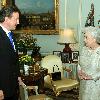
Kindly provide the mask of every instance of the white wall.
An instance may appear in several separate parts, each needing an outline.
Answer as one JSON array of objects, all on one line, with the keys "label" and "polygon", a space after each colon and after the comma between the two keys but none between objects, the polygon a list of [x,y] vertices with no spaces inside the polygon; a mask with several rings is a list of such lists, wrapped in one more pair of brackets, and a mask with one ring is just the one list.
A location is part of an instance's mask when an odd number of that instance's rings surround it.
[{"label": "white wall", "polygon": [[33,35],[34,38],[37,38],[37,45],[39,45],[41,47],[40,52],[45,53],[43,52],[49,53],[53,53],[53,51],[60,51],[58,50],[62,51],[64,47],[64,45],[61,45],[57,43],[59,38],[59,35]]},{"label": "white wall", "polygon": [[75,35],[78,41],[78,15],[79,11],[78,13],[79,5],[79,0],[73,0],[75,1],[71,0],[59,0],[60,4],[59,5],[59,25],[60,29],[69,28],[74,28],[76,32]]},{"label": "white wall", "polygon": [[80,29],[84,28],[87,17],[91,9],[91,5],[93,2],[94,6],[94,24],[97,28],[98,26],[98,25],[97,21],[100,20],[100,6],[99,8],[100,4],[100,0],[80,0],[78,1],[82,1],[82,7],[81,18],[82,16],[81,21],[81,27],[79,26],[79,41],[80,45],[79,43],[80,49],[80,51],[84,43],[83,40],[83,35],[81,31],[80,30]]},{"label": "white wall", "polygon": [[[94,9],[95,7],[95,13],[94,16],[95,14],[94,20],[95,18],[95,25],[98,26],[98,22],[97,24],[98,20],[100,20],[100,0],[96,0],[96,2],[94,2],[94,7],[95,5]],[[99,23],[99,25],[100,25],[100,24]]]},{"label": "white wall", "polygon": [[82,27],[84,27],[85,23],[87,17],[89,12],[90,12],[92,2],[94,5],[94,22],[95,26],[98,26],[97,21],[100,20],[100,0],[82,0]]}]

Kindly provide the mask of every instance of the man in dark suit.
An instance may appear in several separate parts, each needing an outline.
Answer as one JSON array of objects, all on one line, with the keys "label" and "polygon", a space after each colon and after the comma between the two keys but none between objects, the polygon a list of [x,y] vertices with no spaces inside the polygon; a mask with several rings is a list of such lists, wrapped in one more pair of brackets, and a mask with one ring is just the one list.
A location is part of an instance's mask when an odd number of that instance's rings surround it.
[{"label": "man in dark suit", "polygon": [[21,86],[22,82],[20,76],[20,72],[18,62],[18,55],[16,51],[16,48],[13,35],[11,34],[11,35],[7,34],[10,32],[10,33],[12,32],[11,31],[16,29],[17,24],[19,24],[19,10],[15,7],[3,7],[0,11],[0,93],[4,95],[2,95],[0,96],[1,98],[0,100],[4,99],[5,100],[18,100],[17,89],[18,91],[19,83]]}]

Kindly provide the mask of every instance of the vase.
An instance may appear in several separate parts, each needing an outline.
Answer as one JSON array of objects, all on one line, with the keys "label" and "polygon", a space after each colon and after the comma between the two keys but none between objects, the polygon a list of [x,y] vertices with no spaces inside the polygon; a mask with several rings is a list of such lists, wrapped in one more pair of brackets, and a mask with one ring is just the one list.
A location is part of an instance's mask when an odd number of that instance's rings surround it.
[{"label": "vase", "polygon": [[24,75],[29,75],[29,66],[24,64]]}]

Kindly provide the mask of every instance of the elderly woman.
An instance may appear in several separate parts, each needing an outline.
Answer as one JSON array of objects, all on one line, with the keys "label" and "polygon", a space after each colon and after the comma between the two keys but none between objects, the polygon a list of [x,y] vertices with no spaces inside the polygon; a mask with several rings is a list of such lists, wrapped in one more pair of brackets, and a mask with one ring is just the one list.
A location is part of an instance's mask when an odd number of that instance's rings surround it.
[{"label": "elderly woman", "polygon": [[91,27],[87,27],[83,30],[84,34],[84,38],[85,46],[80,54],[80,59],[78,69],[78,74],[80,81],[80,86],[79,97],[80,99],[78,100],[100,100],[100,33],[99,29],[98,29],[95,27],[89,26]]}]

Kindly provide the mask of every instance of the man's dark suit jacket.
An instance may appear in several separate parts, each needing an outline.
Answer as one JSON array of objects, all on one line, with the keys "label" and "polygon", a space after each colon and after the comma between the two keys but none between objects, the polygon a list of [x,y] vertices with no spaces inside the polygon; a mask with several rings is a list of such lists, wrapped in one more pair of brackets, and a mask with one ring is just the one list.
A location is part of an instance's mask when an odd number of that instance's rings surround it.
[{"label": "man's dark suit jacket", "polygon": [[13,94],[16,90],[18,87],[18,76],[20,75],[18,63],[18,56],[14,49],[13,48],[8,37],[3,29],[0,27],[0,90],[3,90],[4,94],[5,97],[9,97],[13,95]]}]

